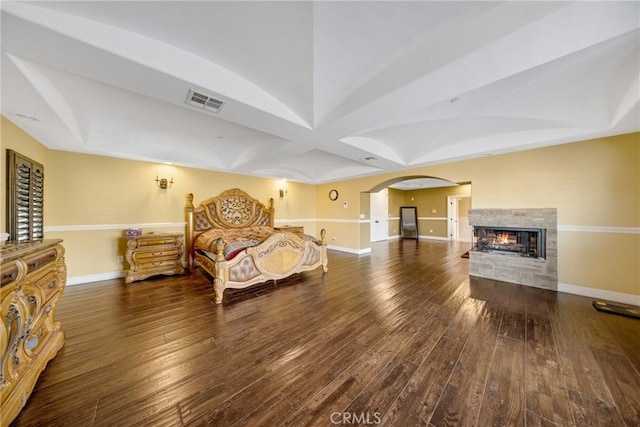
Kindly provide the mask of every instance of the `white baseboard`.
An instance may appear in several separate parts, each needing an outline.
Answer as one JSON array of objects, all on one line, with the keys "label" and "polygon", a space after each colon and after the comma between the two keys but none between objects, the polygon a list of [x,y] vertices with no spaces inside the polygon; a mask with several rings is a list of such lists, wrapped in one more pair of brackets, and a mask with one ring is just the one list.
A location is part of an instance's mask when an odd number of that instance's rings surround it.
[{"label": "white baseboard", "polygon": [[[446,237],[437,236],[425,235],[419,235],[419,239],[422,240],[433,240],[448,241],[450,240]],[[394,236],[389,236],[387,240],[400,239],[404,238],[400,235],[392,235]],[[410,239],[414,239],[416,238],[412,238]]]},{"label": "white baseboard", "polygon": [[618,302],[635,306],[640,306],[640,295],[629,294],[606,290],[599,289],[567,284],[562,283],[558,283],[558,291],[578,295],[614,302]]},{"label": "white baseboard", "polygon": [[350,253],[359,255],[372,253],[371,252],[371,248],[367,248],[358,250],[356,249],[338,246],[331,245],[327,245],[327,249]]},{"label": "white baseboard", "polygon": [[[67,281],[66,285],[69,286],[92,283],[101,281],[117,279],[121,278],[126,277],[129,271],[127,270],[118,271],[101,273],[91,275],[67,277]],[[182,265],[186,270],[186,264],[183,259]]]},{"label": "white baseboard", "polygon": [[419,238],[420,239],[436,240],[445,241],[449,241],[450,239],[446,237],[436,236],[424,235],[420,235]]},{"label": "white baseboard", "polygon": [[100,273],[91,275],[81,276],[73,276],[67,278],[67,286],[71,286],[75,285],[84,284],[101,281],[116,279],[124,277],[127,275],[127,271],[115,271],[117,272]]}]

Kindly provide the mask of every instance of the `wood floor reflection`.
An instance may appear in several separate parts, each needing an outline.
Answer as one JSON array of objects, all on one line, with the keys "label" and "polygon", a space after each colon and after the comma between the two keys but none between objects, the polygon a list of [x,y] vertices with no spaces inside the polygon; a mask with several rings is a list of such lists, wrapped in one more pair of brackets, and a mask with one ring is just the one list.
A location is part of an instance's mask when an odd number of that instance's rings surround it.
[{"label": "wood floor reflection", "polygon": [[462,258],[469,246],[437,241],[398,240],[373,244],[371,255],[358,256],[329,250],[329,272],[323,276],[321,269],[242,291],[226,291],[224,305],[214,306],[211,283],[199,272],[184,276],[160,277],[126,285],[120,280],[68,287],[56,314],[66,334],[66,345],[41,376],[34,392],[13,426],[164,426],[197,425],[227,426],[380,425],[540,426],[569,425],[640,426],[640,321],[595,311],[588,298],[468,277],[468,259]]}]

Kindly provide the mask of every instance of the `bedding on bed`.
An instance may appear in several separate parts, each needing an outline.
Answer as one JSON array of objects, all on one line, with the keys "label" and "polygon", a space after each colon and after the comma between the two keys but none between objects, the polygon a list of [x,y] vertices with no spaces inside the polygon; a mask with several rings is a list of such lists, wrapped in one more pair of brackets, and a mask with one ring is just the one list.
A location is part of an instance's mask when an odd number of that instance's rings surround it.
[{"label": "bedding on bed", "polygon": [[[230,260],[243,250],[249,247],[256,246],[277,232],[272,227],[264,226],[251,226],[251,227],[224,229],[211,229],[204,232],[196,238],[194,249],[204,251],[210,258],[216,251],[216,241],[221,238],[225,241],[224,251],[224,256],[226,260]],[[320,245],[320,241],[314,237],[306,234],[301,236],[304,240],[308,240]]]}]

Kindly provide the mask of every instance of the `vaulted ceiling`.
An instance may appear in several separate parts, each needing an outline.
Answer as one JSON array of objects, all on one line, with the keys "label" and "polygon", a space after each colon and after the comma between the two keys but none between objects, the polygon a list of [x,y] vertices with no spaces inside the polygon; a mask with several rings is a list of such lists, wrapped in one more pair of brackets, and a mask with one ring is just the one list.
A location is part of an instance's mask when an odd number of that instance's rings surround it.
[{"label": "vaulted ceiling", "polygon": [[[51,149],[161,162],[213,170],[318,183],[640,130],[640,3],[636,1],[525,2],[455,1],[255,1],[220,1],[2,2],[2,114]],[[188,103],[190,89],[224,102],[217,113]]]}]

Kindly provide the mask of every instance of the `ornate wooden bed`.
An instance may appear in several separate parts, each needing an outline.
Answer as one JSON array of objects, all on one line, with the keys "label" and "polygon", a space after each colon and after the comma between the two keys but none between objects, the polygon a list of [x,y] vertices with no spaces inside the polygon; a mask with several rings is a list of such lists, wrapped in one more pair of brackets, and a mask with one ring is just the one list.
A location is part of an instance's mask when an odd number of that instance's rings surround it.
[{"label": "ornate wooden bed", "polygon": [[272,198],[267,207],[240,189],[235,188],[226,191],[217,196],[206,199],[194,208],[192,192],[188,194],[185,210],[186,216],[186,245],[187,267],[191,270],[199,266],[212,276],[215,294],[215,303],[221,304],[225,288],[243,288],[270,280],[282,279],[296,273],[312,270],[322,265],[323,272],[327,272],[327,258],[325,238],[326,232],[322,229],[320,240],[305,234],[298,235],[274,228],[274,211]]}]

